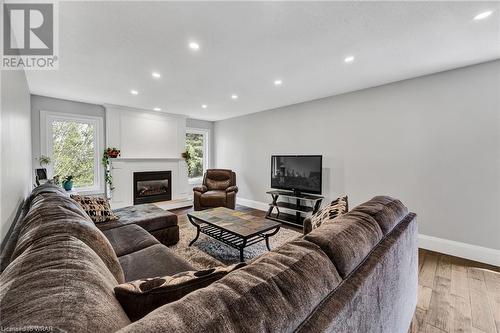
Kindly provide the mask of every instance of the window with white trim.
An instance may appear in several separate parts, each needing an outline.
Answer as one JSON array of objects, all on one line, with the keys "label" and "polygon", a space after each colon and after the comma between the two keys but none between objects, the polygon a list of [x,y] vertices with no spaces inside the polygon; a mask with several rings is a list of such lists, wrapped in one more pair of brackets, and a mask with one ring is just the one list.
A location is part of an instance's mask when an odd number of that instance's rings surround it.
[{"label": "window with white trim", "polygon": [[186,128],[186,150],[190,157],[187,162],[189,183],[194,184],[201,183],[205,172],[208,168],[209,162],[209,129],[191,128]]},{"label": "window with white trim", "polygon": [[40,115],[41,133],[41,154],[51,157],[51,163],[48,168],[49,173],[53,176],[58,175],[61,181],[68,176],[73,176],[74,187],[78,192],[89,193],[102,193],[104,189],[102,177],[103,171],[99,161],[102,154],[103,132],[103,120],[99,117],[85,116],[44,111],[41,111]]}]

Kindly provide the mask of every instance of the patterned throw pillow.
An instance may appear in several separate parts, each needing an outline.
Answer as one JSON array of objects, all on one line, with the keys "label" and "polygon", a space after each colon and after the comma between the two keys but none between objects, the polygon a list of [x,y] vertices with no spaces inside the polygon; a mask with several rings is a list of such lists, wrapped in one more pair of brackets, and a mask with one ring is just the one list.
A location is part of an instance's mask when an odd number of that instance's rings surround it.
[{"label": "patterned throw pillow", "polygon": [[342,215],[348,212],[348,198],[346,194],[344,197],[340,197],[333,201],[327,206],[315,213],[311,218],[312,229],[319,227],[325,220],[329,220],[333,219],[338,216]]},{"label": "patterned throw pillow", "polygon": [[94,223],[104,222],[117,220],[119,218],[112,212],[111,208],[107,199],[99,197],[74,195],[71,195],[71,198],[75,200],[82,208],[88,215]]},{"label": "patterned throw pillow", "polygon": [[155,309],[161,306],[178,300],[195,290],[206,287],[233,271],[246,265],[244,262],[226,267],[220,267],[197,271],[188,271],[179,273],[172,276],[168,276],[142,279],[118,285],[114,289],[116,297],[131,320],[136,321]]}]

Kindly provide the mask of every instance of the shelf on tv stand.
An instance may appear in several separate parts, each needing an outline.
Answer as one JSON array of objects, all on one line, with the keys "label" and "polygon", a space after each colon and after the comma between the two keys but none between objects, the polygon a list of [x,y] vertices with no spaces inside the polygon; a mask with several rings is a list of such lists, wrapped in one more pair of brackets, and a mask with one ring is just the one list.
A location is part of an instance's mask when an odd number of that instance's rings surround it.
[{"label": "shelf on tv stand", "polygon": [[[265,192],[272,196],[272,202],[270,203],[266,218],[276,221],[301,227],[303,226],[303,222],[305,218],[317,212],[320,208],[323,197],[318,195],[299,193],[295,193],[290,191],[276,190]],[[279,201],[280,197],[295,199],[295,203],[287,201]],[[280,211],[280,208],[290,210],[295,212],[295,215],[286,213]]]}]

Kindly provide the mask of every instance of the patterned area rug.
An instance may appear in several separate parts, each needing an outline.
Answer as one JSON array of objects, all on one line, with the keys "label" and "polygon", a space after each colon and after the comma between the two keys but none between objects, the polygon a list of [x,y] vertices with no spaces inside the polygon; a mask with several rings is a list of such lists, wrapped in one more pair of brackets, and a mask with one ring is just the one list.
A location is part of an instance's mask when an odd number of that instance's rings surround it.
[{"label": "patterned area rug", "polygon": [[[192,264],[197,269],[204,269],[217,266],[224,266],[234,264],[239,262],[239,250],[235,249],[201,233],[197,241],[190,247],[187,245],[196,237],[196,228],[188,222],[186,215],[179,216],[180,240],[178,244],[168,247]],[[289,229],[280,228],[279,232],[275,235],[269,238],[271,250],[302,235],[300,232]],[[245,248],[244,253],[245,261],[248,263],[259,256],[268,252],[264,241]]]}]

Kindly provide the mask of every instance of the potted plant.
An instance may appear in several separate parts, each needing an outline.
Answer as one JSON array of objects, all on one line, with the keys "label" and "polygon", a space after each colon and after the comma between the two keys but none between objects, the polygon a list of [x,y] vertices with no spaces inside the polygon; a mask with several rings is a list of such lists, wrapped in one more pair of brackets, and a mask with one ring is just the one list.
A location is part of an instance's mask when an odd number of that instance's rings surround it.
[{"label": "potted plant", "polygon": [[73,187],[73,178],[75,178],[71,175],[70,175],[66,177],[65,178],[62,183],[63,188],[67,191],[71,191]]},{"label": "potted plant", "polygon": [[104,151],[103,156],[101,162],[105,169],[105,173],[104,175],[105,181],[109,186],[109,190],[114,190],[113,182],[111,173],[110,168],[110,159],[112,158],[116,158],[121,155],[120,154],[120,150],[114,147],[112,148],[109,147]]}]

